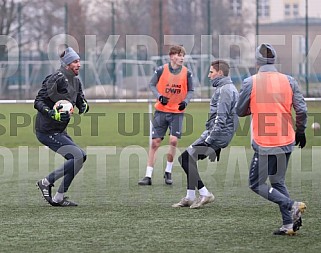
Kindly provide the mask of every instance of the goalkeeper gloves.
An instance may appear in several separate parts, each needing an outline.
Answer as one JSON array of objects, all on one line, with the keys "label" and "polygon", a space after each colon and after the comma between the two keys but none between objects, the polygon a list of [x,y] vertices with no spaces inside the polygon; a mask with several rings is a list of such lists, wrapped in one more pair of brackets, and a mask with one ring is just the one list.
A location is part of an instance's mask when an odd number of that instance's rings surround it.
[{"label": "goalkeeper gloves", "polygon": [[89,106],[86,100],[83,100],[83,104],[82,102],[80,109],[79,107],[79,114],[86,113],[89,111]]},{"label": "goalkeeper gloves", "polygon": [[50,109],[45,109],[45,110],[50,118],[55,119],[53,120],[64,122],[68,122],[70,119],[70,114],[67,112],[60,112],[58,111],[64,107],[61,105],[56,108],[49,110]]}]

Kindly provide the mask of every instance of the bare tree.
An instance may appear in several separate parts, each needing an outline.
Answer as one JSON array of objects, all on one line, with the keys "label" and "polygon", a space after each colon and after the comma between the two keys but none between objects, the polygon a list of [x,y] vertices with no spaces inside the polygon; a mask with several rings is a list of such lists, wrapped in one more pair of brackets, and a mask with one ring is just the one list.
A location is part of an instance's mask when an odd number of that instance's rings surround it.
[{"label": "bare tree", "polygon": [[37,51],[45,51],[48,43],[53,36],[66,33],[74,37],[77,41],[79,45],[81,53],[84,51],[84,36],[86,33],[86,17],[83,10],[83,6],[80,0],[68,0],[70,1],[62,0],[41,0],[33,4],[29,4],[30,12],[33,13],[33,19],[32,26],[33,36],[37,38]]},{"label": "bare tree", "polygon": [[[14,34],[14,30],[17,26],[17,4],[12,0],[1,0],[0,3],[0,34],[2,35],[13,36]],[[7,55],[8,49],[5,45],[0,45],[0,60],[5,60]]]}]

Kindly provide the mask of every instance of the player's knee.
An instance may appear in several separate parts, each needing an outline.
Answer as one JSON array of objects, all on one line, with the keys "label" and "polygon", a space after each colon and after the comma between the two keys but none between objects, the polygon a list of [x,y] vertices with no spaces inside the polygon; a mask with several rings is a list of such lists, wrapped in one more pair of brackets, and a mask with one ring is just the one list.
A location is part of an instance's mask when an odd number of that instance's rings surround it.
[{"label": "player's knee", "polygon": [[153,139],[151,143],[151,149],[156,149],[160,146],[161,140],[162,139]]},{"label": "player's knee", "polygon": [[176,147],[178,142],[177,139],[170,139],[169,144],[170,145]]}]

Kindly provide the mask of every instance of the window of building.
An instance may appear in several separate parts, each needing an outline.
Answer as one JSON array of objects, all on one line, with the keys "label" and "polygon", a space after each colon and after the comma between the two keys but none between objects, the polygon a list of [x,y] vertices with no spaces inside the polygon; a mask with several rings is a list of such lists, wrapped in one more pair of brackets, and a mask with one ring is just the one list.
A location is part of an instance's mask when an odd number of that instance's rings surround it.
[{"label": "window of building", "polygon": [[242,10],[242,0],[230,0],[230,7],[232,11],[233,14],[237,16],[241,16]]},{"label": "window of building", "polygon": [[285,4],[284,9],[284,15],[287,17],[291,15],[290,6],[290,4]]},{"label": "window of building", "polygon": [[269,17],[270,15],[270,5],[269,0],[258,0],[258,13],[259,17]]},{"label": "window of building", "polygon": [[299,16],[299,5],[297,4],[293,4],[293,16],[295,17]]}]

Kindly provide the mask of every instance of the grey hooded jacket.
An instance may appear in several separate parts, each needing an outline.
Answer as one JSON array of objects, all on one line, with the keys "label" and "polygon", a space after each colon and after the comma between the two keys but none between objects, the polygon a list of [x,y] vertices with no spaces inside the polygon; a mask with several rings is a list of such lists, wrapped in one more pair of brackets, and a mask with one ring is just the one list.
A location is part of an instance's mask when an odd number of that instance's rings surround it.
[{"label": "grey hooded jacket", "polygon": [[211,98],[210,105],[210,110],[209,117],[206,123],[206,130],[202,134],[201,139],[205,139],[214,149],[221,148],[225,148],[231,141],[238,126],[238,117],[236,113],[236,107],[239,95],[237,90],[232,81],[229,77],[219,77],[212,80],[212,85],[216,88]]}]

